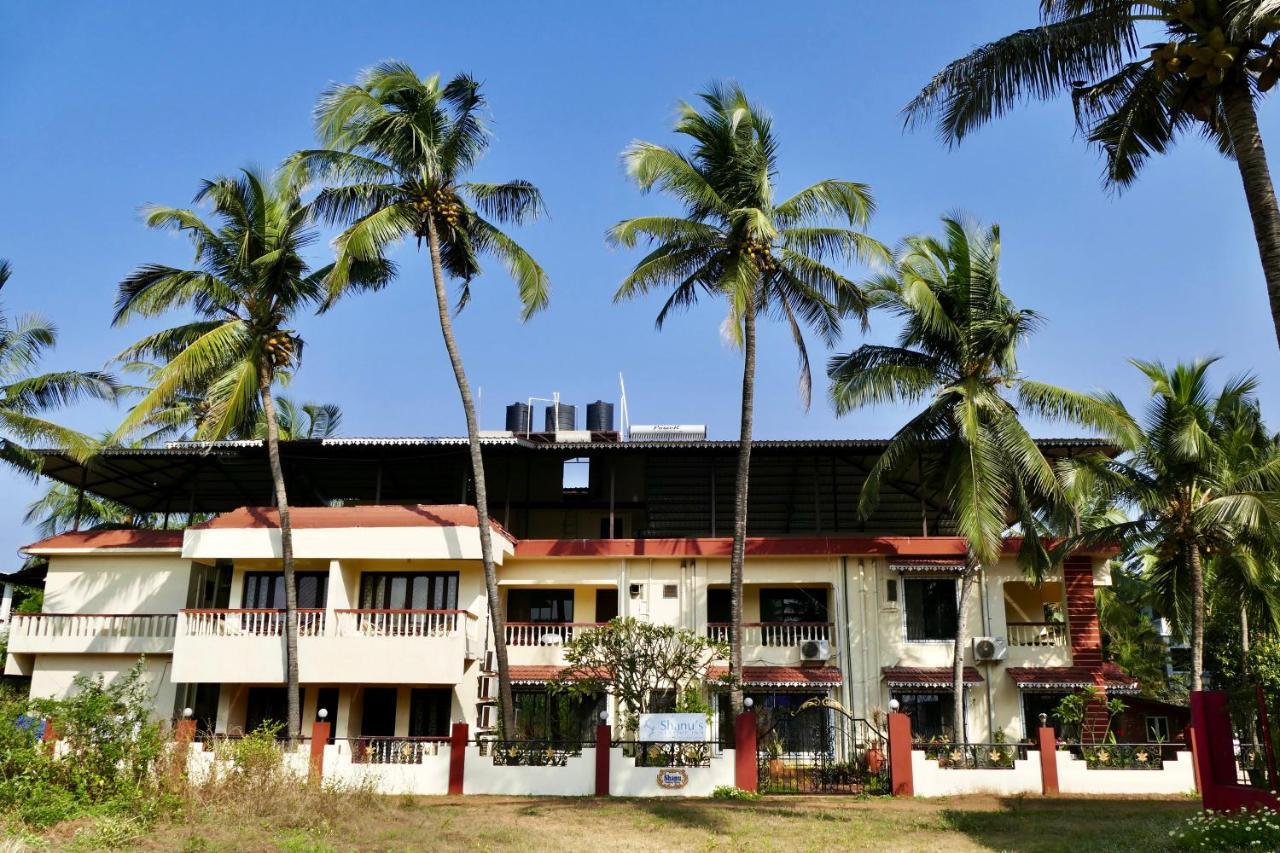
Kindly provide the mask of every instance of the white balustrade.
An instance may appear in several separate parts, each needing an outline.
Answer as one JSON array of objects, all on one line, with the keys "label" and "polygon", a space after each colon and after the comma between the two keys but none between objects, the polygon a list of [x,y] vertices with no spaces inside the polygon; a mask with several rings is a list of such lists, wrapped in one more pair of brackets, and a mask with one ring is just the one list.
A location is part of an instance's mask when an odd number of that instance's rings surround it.
[{"label": "white balustrade", "polygon": [[[219,636],[284,636],[285,620],[285,611],[256,609],[192,610],[183,610],[184,620],[183,636],[196,637]],[[299,609],[298,614],[298,637],[323,636],[325,627],[325,611],[320,609]]]},{"label": "white balustrade", "polygon": [[1039,622],[1008,622],[1006,626],[1008,644],[1012,646],[1027,647],[1061,647],[1067,645],[1067,635],[1065,626],[1061,623]]},{"label": "white balustrade", "polygon": [[40,613],[36,614],[14,614],[11,630],[14,637],[39,638],[171,638],[175,635],[176,614],[62,614]]},{"label": "white balustrade", "polygon": [[469,615],[466,611],[456,610],[337,610],[338,636],[454,637],[459,630],[462,617]]},{"label": "white balustrade", "polygon": [[584,631],[600,627],[601,623],[540,623],[508,622],[505,626],[506,643],[510,646],[541,646],[564,645],[573,640],[575,636]]},{"label": "white balustrade", "polygon": [[[762,646],[771,647],[794,646],[813,640],[831,640],[831,623],[797,622],[771,622],[769,623],[744,623],[742,627],[743,644],[747,646]],[[715,641],[726,643],[730,641],[730,625],[726,623],[709,623],[707,627],[707,637]]]}]

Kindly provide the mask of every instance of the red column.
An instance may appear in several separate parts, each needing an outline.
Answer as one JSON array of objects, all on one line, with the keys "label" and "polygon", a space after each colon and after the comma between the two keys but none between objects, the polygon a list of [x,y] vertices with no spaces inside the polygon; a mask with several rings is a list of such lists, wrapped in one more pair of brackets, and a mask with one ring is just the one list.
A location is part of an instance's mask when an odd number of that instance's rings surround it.
[{"label": "red column", "polygon": [[610,781],[611,727],[606,724],[599,724],[596,730],[595,781],[595,795],[606,797],[610,795]]},{"label": "red column", "polygon": [[52,719],[46,719],[42,737],[42,741],[50,743],[55,742],[58,738],[58,734],[56,730]]},{"label": "red column", "polygon": [[451,744],[448,791],[450,795],[463,795],[464,781],[465,752],[469,739],[469,726],[465,723],[454,723],[451,732]]},{"label": "red column", "polygon": [[323,780],[324,749],[329,737],[331,723],[324,721],[317,721],[313,723],[310,746],[309,780],[318,781]]},{"label": "red column", "polygon": [[194,741],[196,732],[196,721],[193,719],[185,718],[177,721],[175,728],[175,741],[181,745],[188,745]]},{"label": "red column", "polygon": [[735,786],[743,790],[754,792],[758,791],[757,742],[757,722],[755,713],[747,710],[735,718]]},{"label": "red column", "polygon": [[1046,796],[1056,796],[1059,792],[1058,772],[1056,754],[1056,736],[1052,727],[1041,727],[1038,731],[1038,740],[1040,755],[1042,782],[1042,793]]},{"label": "red column", "polygon": [[912,763],[912,739],[909,715],[892,711],[888,716],[888,732],[891,784],[892,796],[914,797]]}]

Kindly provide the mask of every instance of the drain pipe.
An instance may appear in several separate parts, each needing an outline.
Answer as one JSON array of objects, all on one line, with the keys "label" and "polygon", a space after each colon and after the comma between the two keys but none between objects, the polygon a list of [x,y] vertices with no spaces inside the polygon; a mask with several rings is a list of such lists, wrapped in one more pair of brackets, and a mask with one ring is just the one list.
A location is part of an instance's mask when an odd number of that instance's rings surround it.
[{"label": "drain pipe", "polygon": [[843,681],[842,700],[843,706],[853,712],[852,700],[853,659],[851,641],[848,572],[848,555],[840,557],[841,579],[842,626],[841,649],[840,658],[846,671]]},{"label": "drain pipe", "polygon": [[[988,663],[985,685],[986,700],[988,723],[988,741],[995,741],[994,711],[992,697],[992,671],[996,662]],[[992,627],[986,579],[985,565],[980,570],[979,576],[980,588],[981,613],[987,636],[992,636]]]}]

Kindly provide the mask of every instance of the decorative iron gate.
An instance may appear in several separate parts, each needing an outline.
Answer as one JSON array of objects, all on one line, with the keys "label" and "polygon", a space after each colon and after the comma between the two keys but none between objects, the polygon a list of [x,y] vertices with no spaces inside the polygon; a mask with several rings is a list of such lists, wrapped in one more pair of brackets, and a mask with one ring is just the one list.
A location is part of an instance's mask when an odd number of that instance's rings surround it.
[{"label": "decorative iron gate", "polygon": [[855,718],[834,700],[814,700],[803,705],[793,713],[764,722],[758,735],[757,752],[760,791],[764,793],[829,794],[887,794],[890,789],[887,739],[883,732],[865,719]]}]

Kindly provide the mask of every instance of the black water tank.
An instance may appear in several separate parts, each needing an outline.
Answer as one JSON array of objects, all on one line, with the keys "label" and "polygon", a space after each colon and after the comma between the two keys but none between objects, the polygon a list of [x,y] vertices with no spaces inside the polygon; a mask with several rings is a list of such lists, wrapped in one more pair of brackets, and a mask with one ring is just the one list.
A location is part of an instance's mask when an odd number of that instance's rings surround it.
[{"label": "black water tank", "polygon": [[610,432],[614,430],[613,403],[597,400],[587,406],[586,421],[586,429],[595,432]]},{"label": "black water tank", "polygon": [[532,409],[526,402],[517,402],[506,406],[506,430],[515,433],[527,433],[532,432],[531,415]]},{"label": "black water tank", "polygon": [[557,406],[547,406],[545,414],[545,431],[550,432],[575,430],[576,421],[576,408],[572,405],[560,403],[558,407],[558,421],[557,419]]}]

